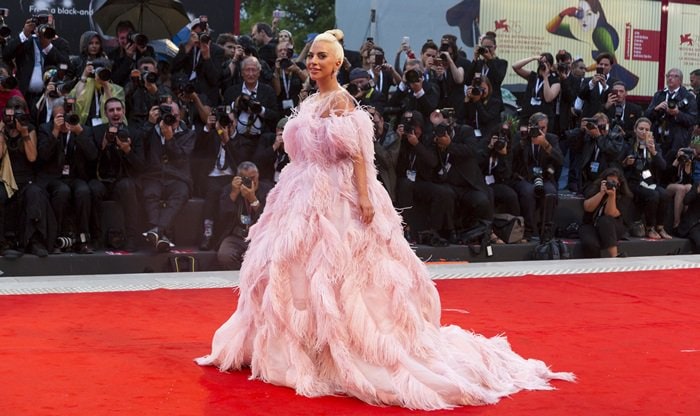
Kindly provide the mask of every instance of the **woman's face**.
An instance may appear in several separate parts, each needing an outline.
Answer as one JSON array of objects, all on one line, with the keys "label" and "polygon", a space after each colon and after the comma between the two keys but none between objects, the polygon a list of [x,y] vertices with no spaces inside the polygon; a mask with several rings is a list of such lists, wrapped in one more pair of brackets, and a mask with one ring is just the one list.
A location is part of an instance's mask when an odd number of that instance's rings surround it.
[{"label": "woman's face", "polygon": [[278,36],[278,42],[280,43],[285,42],[289,42],[291,39],[288,33],[284,32],[280,32]]},{"label": "woman's face", "polygon": [[335,71],[340,67],[340,62],[334,53],[334,50],[330,43],[325,41],[315,41],[312,45],[306,59],[306,64],[309,75],[312,80],[316,81],[323,78],[335,76]]},{"label": "woman's face", "polygon": [[582,16],[578,20],[581,27],[584,32],[592,31],[596,27],[599,16],[599,14],[593,12],[588,2],[584,0],[580,0],[579,3],[579,9],[581,10]]},{"label": "woman's face", "polygon": [[645,122],[638,122],[636,129],[635,127],[635,132],[637,139],[641,140],[645,140],[647,135],[649,131],[650,133],[651,126],[649,123]]},{"label": "woman's face", "polygon": [[88,55],[90,55],[94,56],[99,54],[101,50],[101,44],[99,38],[95,36],[89,42],[87,47],[87,51]]}]

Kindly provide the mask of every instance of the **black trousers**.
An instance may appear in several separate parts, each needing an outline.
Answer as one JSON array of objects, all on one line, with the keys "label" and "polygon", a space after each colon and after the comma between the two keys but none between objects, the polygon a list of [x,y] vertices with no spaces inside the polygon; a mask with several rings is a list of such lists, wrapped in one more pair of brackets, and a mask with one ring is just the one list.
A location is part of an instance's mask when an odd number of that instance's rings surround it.
[{"label": "black trousers", "polygon": [[102,202],[106,199],[110,199],[115,201],[123,211],[125,234],[128,238],[135,238],[138,234],[138,223],[140,216],[136,183],[133,179],[125,177],[112,182],[105,182],[95,179],[91,180],[88,184],[91,194],[93,207],[91,220],[92,224],[93,237],[103,239],[102,220],[103,215]]},{"label": "black trousers", "polygon": [[217,252],[217,259],[220,266],[226,270],[239,270],[241,266],[244,254],[249,244],[243,238],[236,235],[229,235],[222,240]]},{"label": "black trousers", "polygon": [[64,228],[64,220],[72,203],[76,230],[78,234],[82,233],[89,234],[90,230],[89,226],[92,206],[90,188],[85,180],[74,178],[62,178],[60,179],[51,179],[39,180],[38,183],[47,193],[55,216],[58,229],[58,235],[62,235],[69,231]]},{"label": "black trousers", "polygon": [[[403,216],[404,220],[410,227],[413,233],[421,230],[421,225],[426,224],[428,229],[432,229],[438,231],[444,229],[450,230],[454,229],[454,194],[448,185],[438,184],[431,182],[418,180],[414,183],[405,177],[397,179],[397,209],[412,207],[403,211]],[[421,212],[416,207],[417,202],[428,205],[428,218],[420,218]]]},{"label": "black trousers", "polygon": [[517,216],[521,215],[520,203],[518,197],[518,195],[512,187],[502,183],[495,183],[489,186],[493,194],[494,202],[495,212],[499,212],[506,213]]},{"label": "black trousers", "polygon": [[17,218],[16,231],[20,247],[26,247],[32,238],[38,239],[48,247],[52,247],[56,236],[56,225],[54,216],[50,209],[48,198],[45,191],[34,183],[20,184],[18,190],[9,198],[4,185],[0,183],[0,241],[5,239],[5,222],[7,209],[11,208],[18,213]]},{"label": "black trousers", "polygon": [[630,187],[634,195],[635,205],[643,213],[643,217],[646,227],[653,227],[657,225],[663,225],[667,209],[668,209],[670,200],[665,189],[657,185],[655,189],[648,189],[638,184]]},{"label": "black trousers", "polygon": [[451,198],[455,201],[458,212],[456,210],[454,221],[456,225],[462,228],[468,227],[480,220],[489,222],[493,220],[494,212],[494,207],[490,193],[464,187],[450,186],[450,190],[452,193]]},{"label": "black trousers", "polygon": [[150,228],[156,227],[160,232],[169,232],[174,219],[189,199],[189,187],[187,183],[180,180],[167,178],[169,179],[143,179],[142,181],[144,204]]},{"label": "black trousers", "polygon": [[231,183],[234,176],[226,175],[224,176],[208,176],[205,180],[204,219],[213,220],[218,219],[218,214],[219,200],[227,185]]},{"label": "black trousers", "polygon": [[579,235],[582,245],[585,258],[599,258],[601,249],[607,249],[618,245],[618,241],[624,234],[626,230],[622,216],[615,218],[606,215],[600,216],[595,224],[582,224],[579,228]]},{"label": "black trousers", "polygon": [[[537,198],[535,194],[535,189],[533,183],[523,179],[514,183],[513,188],[517,192],[520,205],[521,215],[523,216],[525,224],[524,225],[526,236],[539,235],[538,230],[538,224],[540,221],[545,222],[551,222],[552,218],[537,218],[536,213],[538,206],[543,207],[544,198]],[[544,180],[544,195],[553,195],[556,199],[557,195],[557,186],[552,180]],[[553,217],[554,212],[550,212],[548,216]]]}]

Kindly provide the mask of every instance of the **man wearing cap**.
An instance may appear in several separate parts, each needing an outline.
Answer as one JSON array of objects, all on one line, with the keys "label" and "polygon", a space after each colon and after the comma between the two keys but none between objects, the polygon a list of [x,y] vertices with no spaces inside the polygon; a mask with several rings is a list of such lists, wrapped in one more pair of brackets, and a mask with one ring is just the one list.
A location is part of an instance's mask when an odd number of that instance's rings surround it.
[{"label": "man wearing cap", "polygon": [[378,91],[375,90],[375,84],[367,70],[360,68],[353,68],[349,75],[349,83],[346,88],[355,99],[359,101],[361,105],[368,105],[373,106],[379,104],[381,100],[381,96]]}]

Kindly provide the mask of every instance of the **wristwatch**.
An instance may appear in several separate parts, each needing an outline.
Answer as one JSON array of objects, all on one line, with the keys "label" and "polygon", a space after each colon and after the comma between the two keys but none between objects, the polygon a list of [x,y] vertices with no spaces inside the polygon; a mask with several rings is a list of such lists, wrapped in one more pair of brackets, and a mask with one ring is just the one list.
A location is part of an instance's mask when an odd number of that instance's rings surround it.
[{"label": "wristwatch", "polygon": [[253,201],[255,202],[250,203],[251,208],[252,207],[256,207],[260,205],[260,201],[258,200]]}]

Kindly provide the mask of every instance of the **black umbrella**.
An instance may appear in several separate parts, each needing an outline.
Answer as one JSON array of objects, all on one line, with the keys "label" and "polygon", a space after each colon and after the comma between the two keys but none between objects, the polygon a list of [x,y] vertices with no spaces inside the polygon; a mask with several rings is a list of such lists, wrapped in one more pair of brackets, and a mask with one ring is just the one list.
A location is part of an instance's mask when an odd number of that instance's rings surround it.
[{"label": "black umbrella", "polygon": [[116,36],[116,27],[119,21],[128,20],[133,24],[138,32],[144,34],[151,39],[158,39],[169,38],[189,23],[189,19],[182,3],[177,0],[97,0],[93,9],[92,19],[101,29],[104,34]]}]

